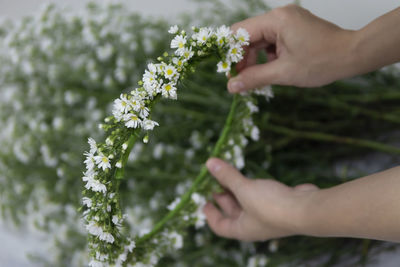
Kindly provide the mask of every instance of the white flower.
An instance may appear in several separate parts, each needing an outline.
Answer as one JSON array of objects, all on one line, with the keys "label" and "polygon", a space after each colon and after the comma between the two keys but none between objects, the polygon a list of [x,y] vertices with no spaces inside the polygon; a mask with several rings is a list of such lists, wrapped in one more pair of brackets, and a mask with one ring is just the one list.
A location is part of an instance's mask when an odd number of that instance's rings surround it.
[{"label": "white flower", "polygon": [[176,68],[171,65],[167,65],[164,69],[164,74],[165,78],[167,78],[171,80],[172,80],[172,79],[177,73]]},{"label": "white flower", "polygon": [[102,262],[92,259],[89,263],[89,267],[102,267],[104,266]]},{"label": "white flower", "polygon": [[113,243],[115,240],[112,234],[105,232],[102,233],[98,236],[100,240],[101,240],[105,241],[109,243]]},{"label": "white flower", "polygon": [[143,125],[143,129],[146,130],[153,130],[155,126],[159,126],[160,125],[156,122],[152,120],[146,119],[145,119],[142,124]]},{"label": "white flower", "polygon": [[82,178],[83,181],[86,182],[90,180],[94,179],[94,178],[97,174],[98,173],[93,171],[93,170],[89,170],[85,172],[83,177]]},{"label": "white flower", "polygon": [[96,153],[97,149],[96,141],[93,138],[89,137],[88,140],[88,142],[90,146],[90,153],[92,154]]},{"label": "white flower", "polygon": [[131,239],[129,245],[124,248],[126,249],[130,252],[134,251],[133,250],[136,246],[135,242],[132,240]]},{"label": "white flower", "polygon": [[167,83],[169,84],[164,84],[162,88],[162,96],[167,97],[165,98],[177,99],[177,95],[176,92],[177,88],[175,87],[173,83]]},{"label": "white flower", "polygon": [[90,208],[92,207],[92,201],[91,199],[87,197],[83,197],[82,201],[83,203],[83,205],[85,205]]},{"label": "white flower", "polygon": [[243,57],[242,53],[243,49],[240,45],[234,45],[232,46],[231,46],[228,52],[228,56],[231,61],[236,63],[240,61]]},{"label": "white flower", "polygon": [[246,105],[248,108],[251,114],[252,113],[256,113],[260,110],[259,109],[253,102],[249,101],[248,102],[247,100]]},{"label": "white flower", "polygon": [[258,141],[260,137],[260,131],[258,127],[256,126],[254,126],[251,130],[250,137],[251,135],[251,137],[254,141]]},{"label": "white flower", "polygon": [[249,33],[245,30],[246,29],[240,28],[236,31],[235,36],[239,41],[241,45],[249,45],[249,42],[250,38]]},{"label": "white flower", "polygon": [[171,241],[172,239],[173,246],[175,250],[181,249],[183,246],[183,239],[182,235],[181,235],[174,231],[174,232],[169,233],[167,236]]},{"label": "white flower", "polygon": [[109,169],[111,168],[111,164],[110,163],[109,158],[102,154],[95,156],[94,159],[98,167],[103,169],[103,172],[105,169]]},{"label": "white flower", "polygon": [[99,181],[100,180],[94,179],[90,179],[87,181],[87,185],[86,183],[85,188],[90,189],[95,192],[101,192],[105,194],[107,191],[107,190],[106,186]]},{"label": "white flower", "polygon": [[177,197],[174,201],[170,203],[167,207],[168,210],[171,210],[175,209],[176,205],[177,206],[181,199],[179,198],[181,197]]},{"label": "white flower", "polygon": [[231,67],[231,63],[227,61],[220,61],[217,65],[217,72],[225,72],[225,73],[230,71]]},{"label": "white flower", "polygon": [[85,166],[86,164],[86,169],[89,170],[89,171],[94,169],[95,165],[94,157],[92,153],[85,152],[84,154],[86,157],[85,161],[84,162]]},{"label": "white flower", "polygon": [[122,162],[120,161],[118,161],[115,166],[118,168],[122,168]]},{"label": "white flower", "polygon": [[176,34],[178,31],[178,26],[177,25],[173,25],[173,27],[172,25],[168,31],[168,33],[172,34]]},{"label": "white flower", "polygon": [[182,67],[182,66],[184,62],[182,59],[175,57],[171,59],[173,60],[172,61],[176,66],[181,67]]},{"label": "white flower", "polygon": [[122,149],[125,151],[127,149],[128,145],[128,143],[126,142],[122,144]]},{"label": "white flower", "polygon": [[90,221],[86,226],[86,229],[91,235],[98,236],[103,233],[103,229],[95,222],[94,221]]},{"label": "white flower", "polygon": [[210,29],[205,27],[204,28],[200,28],[199,32],[192,37],[194,39],[200,44],[202,44],[206,43],[209,38],[210,37],[212,33]]},{"label": "white flower", "polygon": [[192,194],[191,198],[194,203],[198,206],[197,210],[195,211],[193,215],[196,220],[195,224],[195,228],[197,229],[202,227],[205,225],[206,217],[204,213],[203,212],[203,208],[207,202],[204,196],[200,195],[200,194],[195,192],[195,193]]},{"label": "white flower", "polygon": [[124,115],[125,126],[129,128],[137,128],[141,126],[141,121],[137,115],[132,113],[131,113]]},{"label": "white flower", "polygon": [[182,56],[183,50],[184,52],[185,45],[187,41],[187,39],[186,37],[181,35],[177,35],[171,42],[171,43],[170,47],[174,49],[176,48],[175,54]]},{"label": "white flower", "polygon": [[143,104],[141,105],[140,105],[138,110],[139,112],[140,117],[144,118],[148,118],[147,117],[149,114],[149,108],[147,107]]},{"label": "white flower", "polygon": [[181,56],[183,57],[185,61],[189,61],[188,60],[193,57],[194,53],[195,52],[193,52],[191,47],[189,48],[185,47],[183,51]]},{"label": "white flower", "polygon": [[113,215],[112,220],[112,221],[115,225],[120,226],[120,221],[117,215]]},{"label": "white flower", "polygon": [[96,251],[96,259],[103,262],[106,260],[108,260],[108,255],[100,253],[99,251]]},{"label": "white flower", "polygon": [[129,104],[130,101],[127,99],[127,95],[121,93],[120,98],[119,98],[114,101],[114,106],[113,108],[123,113],[127,113],[131,108],[131,106]]},{"label": "white flower", "polygon": [[274,97],[273,91],[271,86],[266,86],[260,89],[255,89],[253,92],[257,95],[261,95],[265,96],[266,100],[269,101],[269,99]]},{"label": "white flower", "polygon": [[218,45],[223,45],[226,39],[229,43],[230,39],[228,38],[231,37],[232,32],[229,27],[223,25],[216,30],[217,42]]}]

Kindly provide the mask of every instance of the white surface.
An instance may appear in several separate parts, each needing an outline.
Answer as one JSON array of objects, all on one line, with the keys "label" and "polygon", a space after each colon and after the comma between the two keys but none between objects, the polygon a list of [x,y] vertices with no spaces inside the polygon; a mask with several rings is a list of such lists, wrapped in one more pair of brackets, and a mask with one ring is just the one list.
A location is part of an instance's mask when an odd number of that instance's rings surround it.
[{"label": "white surface", "polygon": [[[318,16],[333,22],[345,28],[358,29],[377,17],[399,6],[399,1],[393,0],[302,0],[302,5]],[[39,248],[40,240],[23,232],[19,232],[14,229],[8,228],[0,224],[0,239],[1,243],[0,254],[0,266],[16,266],[20,267],[33,266],[24,255],[30,251],[35,251]],[[137,1],[132,0],[127,2],[131,9],[141,12],[145,15],[161,15],[171,17],[183,11],[189,10],[194,7],[192,2],[185,0],[177,0],[171,1],[159,0]],[[0,17],[16,18],[36,12],[40,5],[45,1],[39,0],[0,0]],[[377,257],[377,261],[368,265],[370,267],[398,267],[400,264],[400,252],[383,252]],[[68,0],[68,5],[75,9],[79,9],[83,7],[86,1],[80,0]],[[281,0],[274,0],[270,1],[265,1],[273,7],[286,4],[293,1]],[[65,5],[66,1],[58,0],[52,1],[53,2]]]}]

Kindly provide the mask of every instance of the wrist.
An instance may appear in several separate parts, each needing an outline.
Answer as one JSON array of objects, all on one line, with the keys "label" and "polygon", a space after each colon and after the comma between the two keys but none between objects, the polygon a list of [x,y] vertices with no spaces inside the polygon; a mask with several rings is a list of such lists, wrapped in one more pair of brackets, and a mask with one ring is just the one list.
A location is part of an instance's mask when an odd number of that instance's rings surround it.
[{"label": "wrist", "polygon": [[320,213],[319,209],[320,209],[319,201],[323,201],[325,190],[323,189],[318,189],[302,192],[297,192],[296,203],[297,203],[296,207],[295,216],[293,221],[295,222],[294,226],[294,230],[295,234],[302,235],[320,236],[318,228],[318,223],[315,215]]}]

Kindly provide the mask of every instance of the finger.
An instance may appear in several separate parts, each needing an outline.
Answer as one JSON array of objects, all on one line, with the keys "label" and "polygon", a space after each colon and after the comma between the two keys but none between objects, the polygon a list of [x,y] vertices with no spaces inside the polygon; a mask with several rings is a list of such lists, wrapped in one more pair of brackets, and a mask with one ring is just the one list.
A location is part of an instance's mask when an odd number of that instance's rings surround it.
[{"label": "finger", "polygon": [[237,72],[240,72],[247,67],[251,66],[256,64],[257,58],[257,54],[259,50],[260,49],[255,48],[245,47],[245,51],[243,59],[239,62],[237,63],[236,68]]},{"label": "finger", "polygon": [[222,186],[228,189],[237,197],[239,201],[242,194],[242,190],[250,181],[246,178],[232,166],[224,161],[220,159],[216,158],[210,158],[206,163],[207,167],[211,173],[218,181]]},{"label": "finger", "polygon": [[236,23],[231,26],[232,31],[236,32],[239,28],[243,28],[249,33],[250,37],[250,44],[261,40],[265,40],[272,43],[275,43],[277,36],[277,32],[279,20],[274,19],[272,13],[269,12],[264,14],[247,19]]},{"label": "finger", "polygon": [[236,76],[230,79],[228,83],[228,88],[229,92],[234,93],[246,91],[261,87],[272,84],[280,84],[280,76],[284,71],[283,60],[277,59],[270,62],[263,64],[259,64],[251,66],[245,68]]},{"label": "finger", "polygon": [[206,216],[207,222],[209,226],[212,230],[215,233],[220,236],[228,238],[234,238],[235,234],[235,232],[233,220],[228,217],[225,217],[212,203],[208,202],[205,206],[203,210],[203,211]]},{"label": "finger", "polygon": [[233,195],[227,192],[224,193],[216,194],[213,195],[213,196],[216,202],[222,210],[226,215],[232,218],[238,218],[241,212],[241,207],[233,196]]},{"label": "finger", "polygon": [[308,183],[304,184],[301,184],[294,187],[295,190],[302,191],[314,191],[319,189],[316,185]]}]

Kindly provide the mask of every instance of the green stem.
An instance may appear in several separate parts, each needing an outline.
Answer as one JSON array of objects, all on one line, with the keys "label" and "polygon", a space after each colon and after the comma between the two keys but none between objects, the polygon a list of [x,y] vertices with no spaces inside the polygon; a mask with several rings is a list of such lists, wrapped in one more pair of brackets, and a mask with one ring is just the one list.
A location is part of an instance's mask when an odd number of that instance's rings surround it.
[{"label": "green stem", "polygon": [[384,152],[392,154],[400,154],[400,149],[398,148],[377,142],[366,140],[347,137],[338,136],[317,132],[305,131],[301,131],[295,130],[280,126],[268,124],[265,126],[265,128],[276,133],[284,134],[296,138],[308,139],[321,141],[341,143],[351,145],[362,147],[370,148],[375,150]]},{"label": "green stem", "polygon": [[[198,176],[197,176],[189,190],[183,195],[180,201],[177,206],[162,218],[149,233],[141,237],[136,241],[136,245],[138,246],[151,238],[162,230],[166,223],[177,215],[185,206],[189,202],[191,198],[192,193],[196,191],[199,185],[206,179],[208,171],[205,165],[203,165]],[[239,100],[239,96],[235,93],[231,107],[223,129],[221,134],[211,154],[211,158],[217,156],[221,153],[222,149],[228,138],[228,135],[231,129],[234,117]]]},{"label": "green stem", "polygon": [[117,180],[123,179],[124,175],[124,170],[131,151],[139,135],[135,130],[130,136],[128,140],[128,144],[126,150],[123,155],[121,160],[122,164],[122,168],[118,169],[116,169],[115,176]]}]

